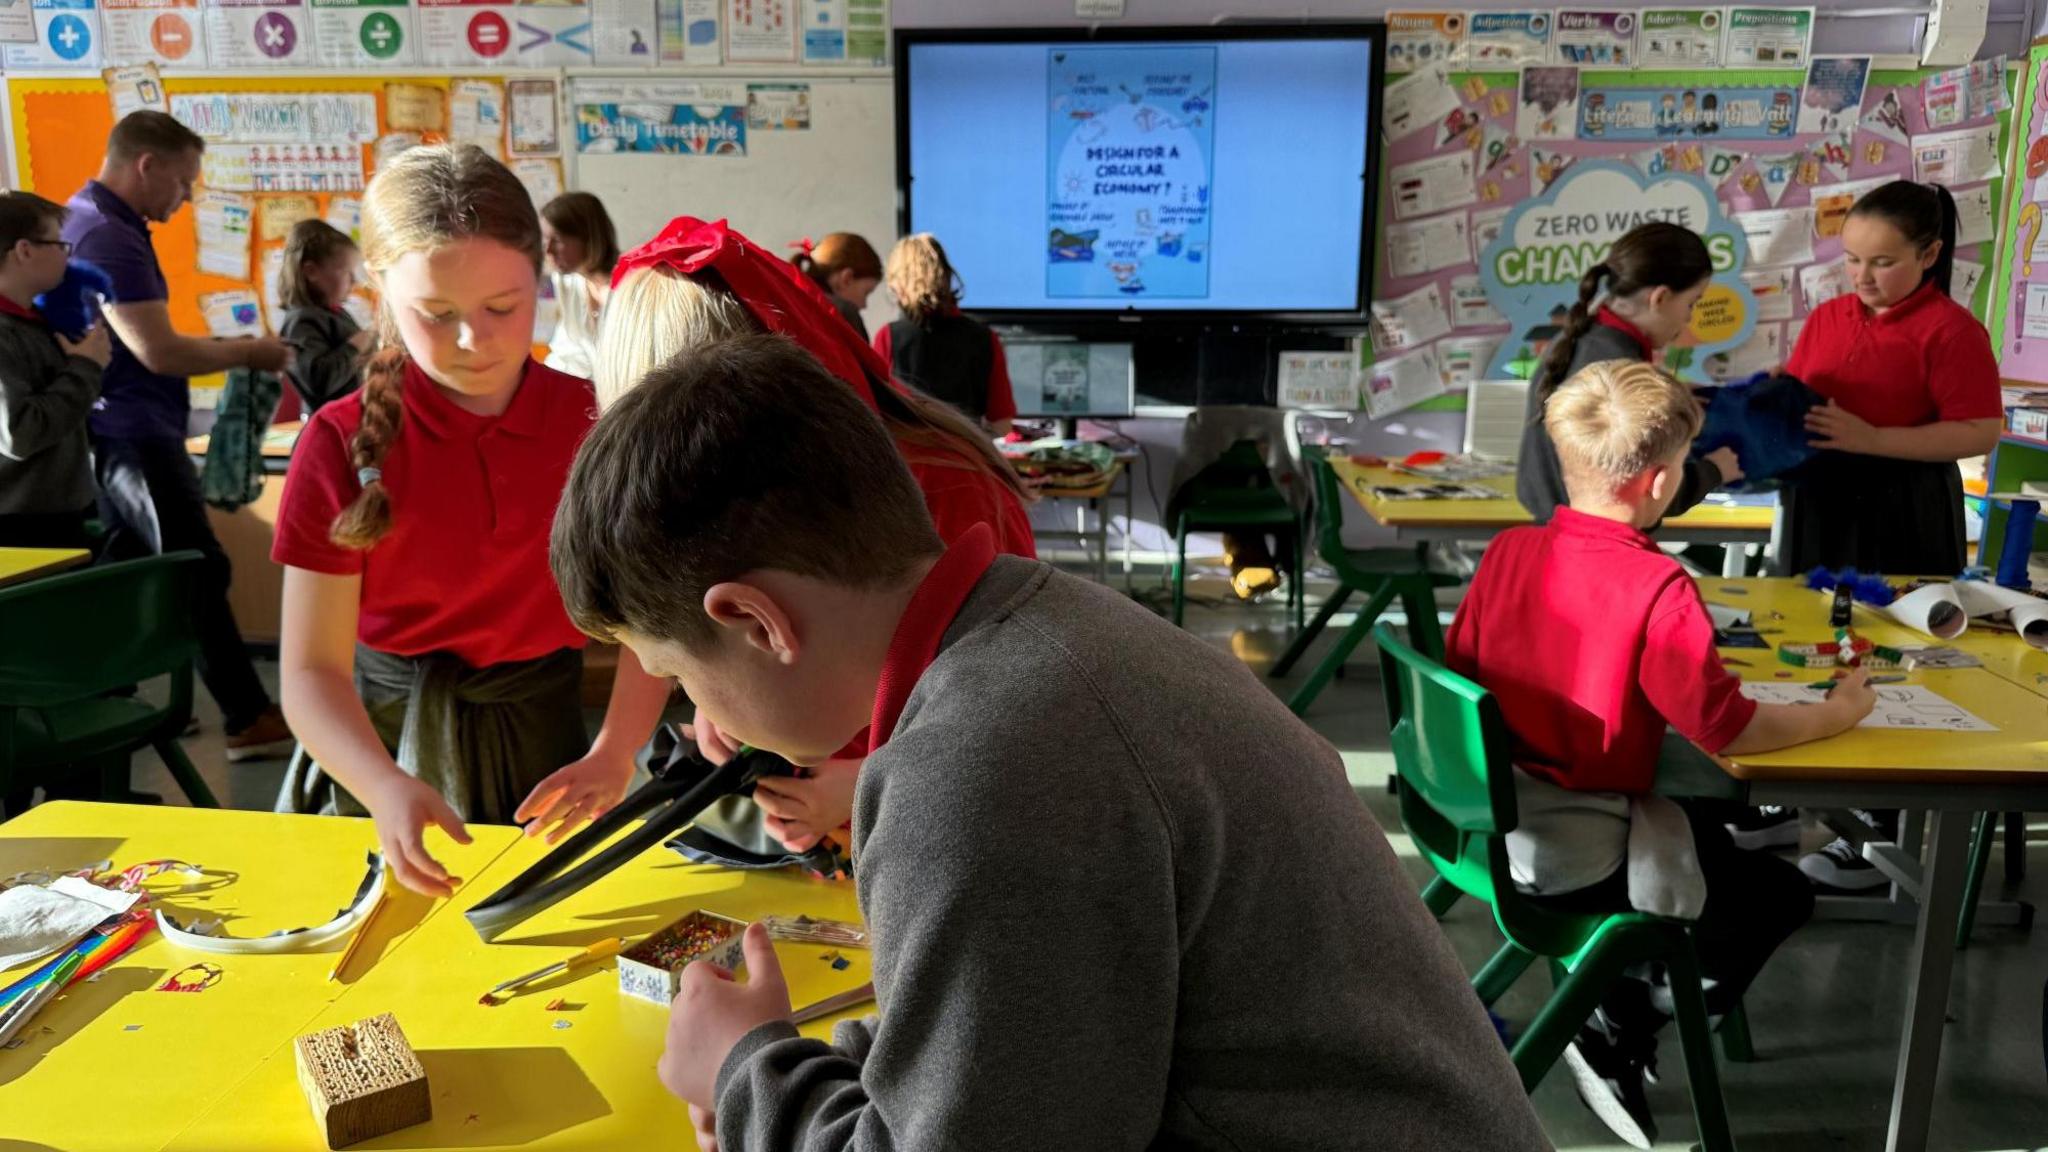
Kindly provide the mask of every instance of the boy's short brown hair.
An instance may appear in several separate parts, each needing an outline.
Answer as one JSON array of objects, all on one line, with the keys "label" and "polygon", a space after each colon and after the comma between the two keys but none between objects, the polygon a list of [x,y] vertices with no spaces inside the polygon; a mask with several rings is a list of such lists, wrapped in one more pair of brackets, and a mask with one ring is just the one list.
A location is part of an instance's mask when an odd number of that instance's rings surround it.
[{"label": "boy's short brown hair", "polygon": [[880,420],[857,395],[795,344],[779,336],[740,336],[678,354],[606,410],[579,451],[553,525],[549,559],[566,607],[575,626],[598,639],[615,639],[621,631],[695,647],[715,635],[702,603],[709,588],[759,570],[779,570],[853,587],[884,588],[905,579],[919,561],[943,551],[919,490]]},{"label": "boy's short brown hair", "polygon": [[1688,387],[1646,362],[1631,360],[1611,360],[1590,364],[1573,375],[1548,398],[1544,411],[1544,425],[1557,451],[1568,489],[1576,495],[1597,487],[1607,493],[1667,459],[1698,435],[1703,417],[1700,408]]},{"label": "boy's short brown hair", "polygon": [[18,241],[41,239],[46,225],[61,227],[68,213],[64,206],[29,192],[14,190],[0,190],[0,255],[11,253]]}]

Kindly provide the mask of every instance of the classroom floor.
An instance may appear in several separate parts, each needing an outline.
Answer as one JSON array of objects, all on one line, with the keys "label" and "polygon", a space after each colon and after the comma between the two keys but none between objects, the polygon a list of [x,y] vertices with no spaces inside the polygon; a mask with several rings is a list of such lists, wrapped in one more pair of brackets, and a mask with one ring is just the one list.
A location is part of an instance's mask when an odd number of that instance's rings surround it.
[{"label": "classroom floor", "polygon": [[[1884,1146],[1912,933],[1910,926],[1832,922],[1809,925],[1780,952],[1753,988],[1748,1002],[1759,1062],[1721,1066],[1728,1109],[1740,1146],[1748,1152],[1880,1149]],[[1981,928],[1958,962],[1929,1147],[1962,1152],[2006,1152],[2048,1145],[2048,1094],[2044,1094],[2041,1040],[2042,980],[2048,977],[2048,925],[2026,935],[2010,928]],[[1373,662],[1363,649],[1345,679],[1333,682],[1311,708],[1308,721],[1341,750],[1353,784],[1421,885],[1426,869],[1407,846],[1385,785],[1392,769]],[[1248,607],[1230,599],[1220,566],[1202,571],[1192,584],[1186,626],[1262,672],[1287,644],[1287,619],[1279,599]],[[218,715],[201,691],[202,732],[186,742],[193,759],[225,805],[269,809],[285,767],[279,761],[228,767],[221,753]],[[1546,1130],[1561,1152],[1623,1148],[1577,1101],[1569,1076],[1560,1067],[1539,1087],[1535,1099]],[[1649,1088],[1662,1138],[1658,1148],[1691,1148],[1694,1130],[1674,1033],[1666,1031],[1663,1083]],[[1465,901],[1448,915],[1444,925],[1469,969],[1477,970],[1499,939],[1482,909]],[[2048,834],[2035,830],[2026,880],[2016,894],[2002,889],[2002,845],[1991,861],[1986,898],[2012,897],[2048,904]],[[1531,973],[1501,1002],[1500,1011],[1517,1027],[1527,1022],[1548,989],[1543,976]],[[137,758],[135,786],[181,803],[174,783],[150,755]],[[1267,681],[1279,691],[1299,682],[1350,618],[1343,614],[1286,683]],[[1159,574],[1140,572],[1140,592],[1160,588]],[[275,683],[275,664],[258,663],[267,681]],[[1824,837],[1809,827],[1809,848]]]}]

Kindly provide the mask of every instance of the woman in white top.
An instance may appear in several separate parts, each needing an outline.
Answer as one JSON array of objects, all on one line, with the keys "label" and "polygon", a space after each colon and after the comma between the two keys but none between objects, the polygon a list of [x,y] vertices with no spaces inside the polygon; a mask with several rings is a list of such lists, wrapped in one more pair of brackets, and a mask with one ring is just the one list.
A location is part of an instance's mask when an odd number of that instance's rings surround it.
[{"label": "woman in white top", "polygon": [[559,319],[545,363],[549,368],[588,379],[594,368],[599,314],[609,292],[611,274],[620,252],[613,223],[599,199],[590,193],[577,191],[557,196],[541,209],[541,227]]}]

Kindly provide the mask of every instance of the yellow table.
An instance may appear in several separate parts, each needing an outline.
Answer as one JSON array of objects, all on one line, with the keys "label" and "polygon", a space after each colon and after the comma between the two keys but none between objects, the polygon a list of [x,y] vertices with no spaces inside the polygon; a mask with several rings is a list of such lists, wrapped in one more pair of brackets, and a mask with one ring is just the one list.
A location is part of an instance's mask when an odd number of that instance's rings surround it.
[{"label": "yellow table", "polygon": [[[1532,523],[1533,518],[1514,496],[1514,477],[1506,476],[1459,482],[1470,486],[1488,488],[1500,493],[1497,500],[1398,500],[1375,495],[1375,487],[1414,487],[1437,483],[1386,467],[1367,467],[1342,457],[1333,457],[1331,462],[1341,482],[1374,521],[1393,530],[1400,541],[1485,540],[1509,528]],[[1770,544],[1776,518],[1776,507],[1706,502],[1664,522],[1656,534],[1659,539],[1731,546],[1725,571],[1739,575],[1743,546]]]},{"label": "yellow table", "polygon": [[[299,1033],[393,1011],[422,1060],[433,1092],[433,1122],[359,1145],[367,1149],[470,1147],[575,1148],[690,1147],[686,1107],[663,1090],[655,1074],[668,1020],[666,1009],[619,995],[614,964],[547,982],[494,1008],[477,1000],[487,988],[610,936],[641,936],[697,908],[750,920],[771,912],[859,920],[852,884],[817,881],[784,872],[745,873],[691,863],[658,847],[486,945],[454,909],[427,922],[401,953],[380,963],[349,992],[299,1028]],[[215,1102],[168,1147],[193,1152],[314,1152],[325,1149],[295,1078],[292,1050],[281,1045]],[[841,950],[851,966],[835,971],[823,946],[783,943],[777,948],[798,1007],[869,981],[869,954],[861,950]],[[539,841],[522,840],[469,882],[454,904],[472,907],[545,853]],[[828,1039],[831,1020],[805,1027],[806,1034]],[[545,1008],[559,997],[561,1011]]]},{"label": "yellow table", "polygon": [[[1866,846],[1866,851],[1915,903],[1914,977],[1909,989],[1887,1147],[1895,1151],[1924,1149],[1954,957],[1954,936],[1966,875],[1970,823],[1976,812],[2048,808],[2048,704],[2028,679],[2034,658],[2004,650],[1987,659],[1983,668],[1912,672],[1908,682],[1922,684],[1998,727],[1995,732],[1928,732],[1858,728],[1835,738],[1775,752],[1735,757],[1726,767],[1750,802],[1822,807],[1898,808],[1930,814],[1925,866],[1889,846]],[[1749,609],[1757,628],[1784,630],[1766,637],[1773,649],[1722,648],[1722,654],[1745,663],[1731,667],[1746,681],[1811,682],[1820,674],[1778,662],[1777,644],[1831,640],[1827,619],[1831,598],[1804,588],[1800,581],[1703,578],[1698,582],[1707,601]],[[1878,643],[1916,645],[1937,643],[1859,605],[1853,626]],[[1968,641],[1981,655],[2001,644],[2026,647],[2018,638],[1987,633]]]},{"label": "yellow table", "polygon": [[82,549],[61,549],[0,547],[0,588],[16,585],[43,576],[81,566],[90,561],[91,553]]},{"label": "yellow table", "polygon": [[[332,1002],[348,994],[356,974],[391,968],[420,927],[446,914],[448,905],[401,893],[383,913],[340,984],[325,979],[341,949],[267,956],[209,956],[173,946],[153,930],[95,981],[78,984],[46,1008],[29,1027],[26,1043],[0,1056],[0,1136],[57,1149],[161,1148]],[[328,922],[352,896],[375,838],[369,821],[183,808],[52,802],[0,826],[0,877],[32,870],[69,870],[110,858],[117,869],[164,857],[208,868],[203,882],[168,873],[149,884],[159,905],[188,925],[194,918],[226,918],[230,935],[247,936]],[[517,838],[513,829],[474,827],[471,847],[449,846],[442,860],[458,875],[475,875]],[[223,970],[217,984],[197,994],[156,992],[169,976],[203,960]],[[33,965],[0,975],[5,984],[33,969]]]}]

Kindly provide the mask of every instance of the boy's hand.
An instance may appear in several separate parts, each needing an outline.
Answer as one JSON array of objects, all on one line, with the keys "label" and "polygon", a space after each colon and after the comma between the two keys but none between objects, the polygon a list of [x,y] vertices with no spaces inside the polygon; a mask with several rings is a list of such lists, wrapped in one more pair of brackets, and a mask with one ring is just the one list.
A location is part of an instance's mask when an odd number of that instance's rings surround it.
[{"label": "boy's hand", "polygon": [[364,799],[374,819],[381,849],[394,877],[408,889],[437,899],[452,896],[461,878],[451,876],[424,848],[424,832],[429,825],[438,826],[460,845],[472,842],[463,822],[436,790],[404,772],[388,772]]},{"label": "boy's hand", "polygon": [[700,709],[689,723],[681,725],[680,729],[685,738],[693,741],[702,755],[714,765],[723,765],[737,755],[740,747],[739,743],[726,737],[711,718]]},{"label": "boy's hand", "polygon": [[89,360],[103,369],[107,367],[111,358],[111,344],[106,325],[102,323],[96,325],[85,333],[80,340],[74,342],[61,334],[57,336],[60,346],[67,355],[75,355]]},{"label": "boy's hand", "polygon": [[755,784],[755,798],[766,816],[765,828],[792,852],[804,853],[850,821],[858,772],[863,759],[828,760],[813,768],[810,778],[784,777],[764,777]]},{"label": "boy's hand", "polygon": [[1843,731],[1854,727],[1875,708],[1876,693],[1869,683],[1869,674],[1865,669],[1858,668],[1851,671],[1849,675],[1837,681],[1829,693],[1827,704],[1840,710],[1843,718]]},{"label": "boy's hand", "polygon": [[681,974],[679,991],[673,1003],[665,1048],[658,1065],[659,1079],[672,1094],[701,1109],[716,1110],[715,1083],[719,1071],[735,1043],[758,1026],[791,1016],[791,1002],[767,929],[758,922],[747,927],[742,940],[749,982],[740,985],[728,971],[703,962],[691,963]]},{"label": "boy's hand", "polygon": [[1720,473],[1723,485],[1731,485],[1744,479],[1744,473],[1740,465],[1739,458],[1733,448],[1725,446],[1706,454],[1703,458],[1715,465]]},{"label": "boy's hand", "polygon": [[515,812],[514,821],[524,825],[525,836],[532,837],[547,833],[547,844],[554,845],[587,820],[595,820],[616,806],[626,793],[635,767],[631,757],[601,757],[595,752],[553,773],[539,783]]},{"label": "boy's hand", "polygon": [[715,1127],[715,1110],[700,1107],[692,1103],[688,1110],[699,1152],[718,1152]]}]

